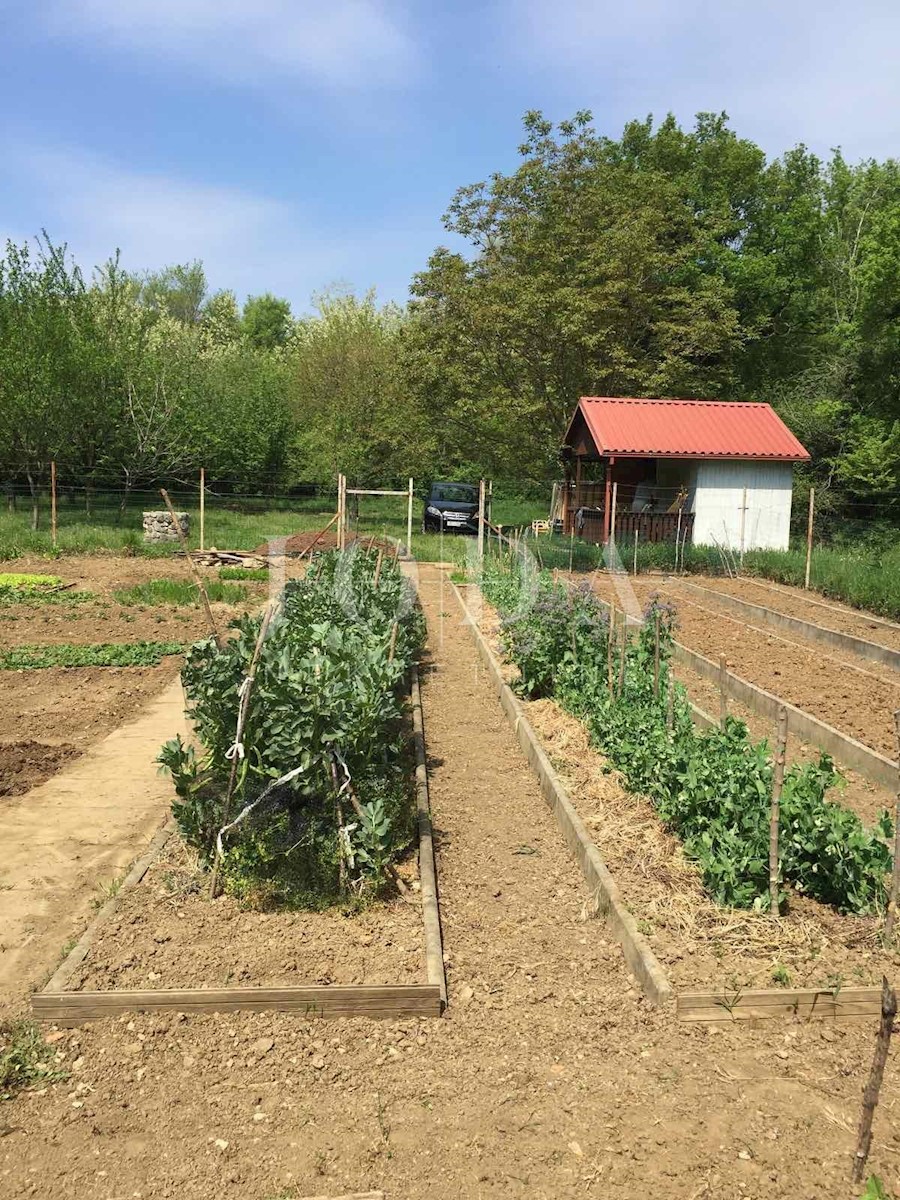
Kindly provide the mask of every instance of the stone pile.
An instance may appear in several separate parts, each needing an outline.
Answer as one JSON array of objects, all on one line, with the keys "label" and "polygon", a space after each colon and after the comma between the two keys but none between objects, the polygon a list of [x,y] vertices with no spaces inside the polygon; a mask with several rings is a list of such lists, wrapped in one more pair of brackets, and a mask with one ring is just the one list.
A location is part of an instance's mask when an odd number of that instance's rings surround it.
[{"label": "stone pile", "polygon": [[[156,544],[180,541],[178,532],[167,509],[160,511],[144,511],[143,516],[143,539],[145,544]],[[189,514],[185,512],[176,512],[176,516],[183,532],[187,536],[189,532]]]}]

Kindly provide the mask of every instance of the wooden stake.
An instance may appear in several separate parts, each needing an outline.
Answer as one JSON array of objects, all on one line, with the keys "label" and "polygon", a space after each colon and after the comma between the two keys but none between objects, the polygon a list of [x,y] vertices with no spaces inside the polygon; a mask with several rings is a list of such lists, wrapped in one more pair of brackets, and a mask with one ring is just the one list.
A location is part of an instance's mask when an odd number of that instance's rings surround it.
[{"label": "wooden stake", "polygon": [[618,481],[613,481],[612,486],[611,508],[610,521],[610,539],[614,547],[616,546],[616,533],[615,526],[617,510],[617,497]]},{"label": "wooden stake", "polygon": [[627,626],[627,613],[623,609],[622,618],[622,636],[617,695],[620,699],[623,694],[624,690],[626,667],[626,658],[628,641]]},{"label": "wooden stake", "polygon": [[613,666],[616,611],[613,600],[611,600],[609,607],[608,639],[607,640],[607,673],[608,691],[611,698],[613,695]]},{"label": "wooden stake", "polygon": [[411,543],[412,535],[413,513],[414,491],[414,478],[410,477],[408,483],[408,500],[407,523],[407,555],[412,558],[412,547]]},{"label": "wooden stake", "polygon": [[374,591],[378,589],[383,559],[383,550],[379,549],[377,556],[374,575],[373,586]]},{"label": "wooden stake", "polygon": [[389,644],[388,661],[390,664],[393,660],[395,652],[398,630],[398,621],[395,620],[392,625]]},{"label": "wooden stake", "polygon": [[743,568],[745,547],[745,526],[747,502],[747,488],[744,486],[743,491],[741,511],[740,530],[740,567]]},{"label": "wooden stake", "polygon": [[51,460],[51,529],[52,543],[55,549],[57,545],[57,473],[55,460]]},{"label": "wooden stake", "polygon": [[815,495],[815,488],[811,486],[809,497],[807,543],[805,574],[805,588],[809,589],[810,585],[811,563],[814,521]]},{"label": "wooden stake", "polygon": [[727,662],[725,654],[719,654],[719,680],[720,702],[720,726],[724,729],[728,712],[727,677]]},{"label": "wooden stake", "polygon": [[[898,773],[897,798],[896,796],[894,827],[894,851],[891,884],[885,919],[884,940],[888,947],[892,943],[898,903],[900,899],[900,773]],[[894,712],[894,721],[898,747],[898,759],[900,759],[900,709]]]},{"label": "wooden stake", "polygon": [[660,689],[660,619],[658,610],[654,610],[654,698],[658,700]]},{"label": "wooden stake", "polygon": [[674,696],[675,698],[674,683],[671,674],[671,662],[667,671],[667,717],[666,722],[668,731],[672,731],[674,723]]},{"label": "wooden stake", "polygon": [[634,536],[634,543],[633,566],[633,575],[637,577],[638,555],[638,529],[636,525]]},{"label": "wooden stake", "polygon": [[881,999],[881,1019],[868,1081],[864,1091],[857,1143],[851,1177],[855,1183],[861,1183],[871,1144],[873,1116],[878,1102],[890,1045],[894,1022],[897,1012],[896,992],[890,987],[887,977],[883,977]]},{"label": "wooden stake", "polygon": [[786,707],[780,706],[778,715],[777,740],[770,815],[769,866],[770,913],[776,917],[779,912],[779,840],[780,806],[785,770],[786,748],[788,725],[788,715]]},{"label": "wooden stake", "polygon": [[186,536],[177,517],[169,495],[166,489],[160,489],[160,493],[165,503],[177,532],[190,569],[197,587],[208,623],[213,637],[219,649],[223,649],[223,643],[212,612],[208,596],[202,579],[191,555]]},{"label": "wooden stake", "polygon": [[[262,646],[268,631],[276,605],[270,602],[265,610],[240,697],[235,734],[235,745],[241,743],[249,707],[250,697],[254,683]],[[224,802],[220,828],[224,828],[229,822],[240,757],[239,753],[234,753],[232,757],[228,783]],[[216,853],[211,874],[209,888],[209,899],[214,901],[218,893],[220,859]]]},{"label": "wooden stake", "polygon": [[478,516],[478,530],[477,549],[479,570],[483,569],[484,548],[485,508],[485,480],[481,479],[479,485]]},{"label": "wooden stake", "polygon": [[199,548],[202,553],[205,548],[205,468],[201,466],[200,471],[199,515]]},{"label": "wooden stake", "polygon": [[678,571],[679,541],[680,542],[682,518],[683,504],[678,508],[675,544],[675,562],[674,569],[676,575]]}]

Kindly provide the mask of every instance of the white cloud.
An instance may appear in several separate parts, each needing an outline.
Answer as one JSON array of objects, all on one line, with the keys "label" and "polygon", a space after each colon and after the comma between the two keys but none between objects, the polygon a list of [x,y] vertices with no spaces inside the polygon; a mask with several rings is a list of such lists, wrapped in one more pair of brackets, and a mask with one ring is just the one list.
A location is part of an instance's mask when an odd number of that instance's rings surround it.
[{"label": "white cloud", "polygon": [[690,121],[695,111],[728,111],[738,132],[757,139],[773,154],[801,140],[822,154],[840,143],[851,157],[900,155],[900,74],[896,49],[900,41],[900,9],[895,0],[860,0],[850,7],[842,0],[631,0],[501,0],[503,39],[534,76],[569,100],[570,107],[593,107],[603,130],[612,131],[626,119],[673,110],[682,121]]},{"label": "white cloud", "polygon": [[167,264],[202,259],[212,288],[233,288],[239,296],[269,290],[289,297],[298,312],[307,306],[310,294],[332,279],[355,276],[361,246],[328,230],[312,215],[284,202],[242,190],[126,168],[80,150],[39,148],[21,144],[4,146],[2,160],[27,198],[34,233],[44,226],[55,242],[64,242],[87,274],[120,248],[124,267],[133,271],[158,268]]},{"label": "white cloud", "polygon": [[197,69],[210,79],[262,87],[285,80],[358,91],[401,82],[415,68],[415,45],[394,0],[54,0],[46,14],[46,25],[52,33],[74,41],[101,44]]}]

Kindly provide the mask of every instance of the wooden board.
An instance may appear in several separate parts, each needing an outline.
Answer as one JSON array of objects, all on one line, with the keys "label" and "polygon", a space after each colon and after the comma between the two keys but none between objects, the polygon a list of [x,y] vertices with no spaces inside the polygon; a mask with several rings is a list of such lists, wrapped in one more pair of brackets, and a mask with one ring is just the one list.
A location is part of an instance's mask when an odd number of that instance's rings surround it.
[{"label": "wooden board", "polygon": [[239,1011],[282,1011],[310,1017],[338,1017],[357,1016],[394,1018],[410,1016],[439,1016],[441,1012],[441,994],[438,985],[314,985],[278,988],[246,988],[113,991],[103,992],[41,992],[32,996],[32,1010],[36,1019],[63,1025],[75,1025],[128,1012],[183,1012],[187,1014]]},{"label": "wooden board", "polygon": [[417,666],[413,664],[411,676],[411,696],[416,762],[416,783],[419,848],[419,865],[428,983],[439,986],[443,1007],[447,1005],[447,991],[443,957],[443,947],[438,898],[437,879],[427,773],[427,763],[422,706]]},{"label": "wooden board", "polygon": [[679,993],[676,998],[676,1015],[679,1020],[689,1022],[729,1022],[739,1020],[776,1019],[785,1017],[803,1019],[856,1019],[879,1018],[881,1013],[881,989],[877,987],[849,987],[837,990],[801,989],[748,990],[743,992]]}]

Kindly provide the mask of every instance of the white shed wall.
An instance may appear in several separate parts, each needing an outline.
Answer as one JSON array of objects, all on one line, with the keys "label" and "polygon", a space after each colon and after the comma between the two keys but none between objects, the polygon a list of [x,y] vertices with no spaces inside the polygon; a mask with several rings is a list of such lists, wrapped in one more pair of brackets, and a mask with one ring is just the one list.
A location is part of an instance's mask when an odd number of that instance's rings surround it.
[{"label": "white shed wall", "polygon": [[787,549],[789,545],[793,476],[792,463],[731,460],[697,462],[693,503],[694,517],[693,544],[725,544],[737,553],[741,548],[741,512],[746,488],[746,511],[744,515],[744,549]]}]

